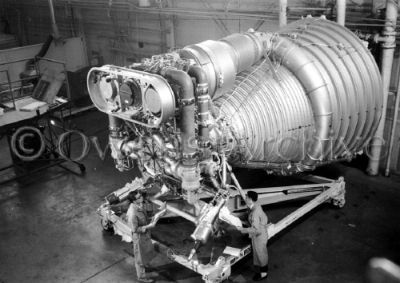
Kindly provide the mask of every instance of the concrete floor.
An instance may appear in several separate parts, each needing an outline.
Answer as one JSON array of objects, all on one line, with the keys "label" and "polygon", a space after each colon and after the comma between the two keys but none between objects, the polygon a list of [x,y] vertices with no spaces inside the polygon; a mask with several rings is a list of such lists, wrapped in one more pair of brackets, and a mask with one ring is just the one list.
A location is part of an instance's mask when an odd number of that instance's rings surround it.
[{"label": "concrete floor", "polygon": [[[135,175],[135,171],[121,173],[116,170],[109,155],[102,161],[98,156],[94,147],[83,161],[87,170],[84,178],[57,167],[52,167],[29,177],[1,185],[0,194],[0,282],[135,282],[135,272],[131,255],[131,245],[121,241],[120,237],[107,234],[102,231],[96,209],[102,203],[104,196],[125,184]],[[323,168],[315,173],[334,178],[345,176],[347,192],[345,208],[337,209],[328,204],[323,205],[269,242],[270,266],[269,282],[364,282],[364,276],[368,260],[373,257],[385,257],[400,264],[400,179],[397,175],[390,178],[380,177],[370,177],[352,164],[337,164]],[[154,269],[150,275],[158,282],[203,282],[197,274],[169,260],[160,253],[152,263]],[[106,144],[107,122],[106,116],[93,110],[78,117],[73,121],[86,135],[97,135],[102,146]],[[231,282],[250,282],[253,275],[251,256],[236,264],[232,271]],[[264,207],[271,221],[275,222],[301,204],[297,201],[288,204]],[[241,180],[248,187],[258,186],[256,179],[268,184],[273,179],[258,171],[240,171]],[[5,138],[0,141],[0,167],[10,162]],[[179,221],[170,223],[171,231],[179,232]],[[74,149],[80,148],[76,143]]]}]

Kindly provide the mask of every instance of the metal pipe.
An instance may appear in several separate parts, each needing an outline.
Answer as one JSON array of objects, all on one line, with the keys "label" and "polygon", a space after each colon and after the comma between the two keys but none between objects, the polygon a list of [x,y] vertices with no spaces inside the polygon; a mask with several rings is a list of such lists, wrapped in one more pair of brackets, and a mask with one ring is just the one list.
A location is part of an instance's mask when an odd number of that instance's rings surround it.
[{"label": "metal pipe", "polygon": [[227,163],[225,154],[223,152],[222,157],[222,161],[221,159],[222,167],[222,186],[225,188],[227,184],[226,181],[227,183]]},{"label": "metal pipe", "polygon": [[385,176],[388,177],[390,173],[390,166],[392,153],[393,149],[395,133],[396,132],[398,115],[400,98],[400,80],[399,78],[398,83],[396,95],[394,110],[393,118],[393,122],[390,134],[390,138],[388,155],[386,163]]},{"label": "metal pipe", "polygon": [[315,63],[299,46],[288,39],[282,37],[278,37],[276,45],[272,48],[272,53],[297,77],[302,84],[311,103],[315,121],[315,132],[312,143],[306,157],[302,162],[306,169],[310,169],[314,167],[316,162],[322,159],[325,153],[325,150],[331,129],[332,117],[332,106],[327,83],[322,76]]},{"label": "metal pipe", "polygon": [[280,0],[279,5],[279,27],[283,27],[287,25],[287,0]]},{"label": "metal pipe", "polygon": [[383,51],[382,52],[382,61],[381,74],[382,78],[384,95],[383,94],[382,113],[381,118],[375,134],[371,142],[371,153],[367,170],[368,174],[373,176],[378,174],[382,147],[383,146],[384,128],[386,120],[387,103],[393,59],[396,43],[396,32],[395,30],[398,13],[398,6],[397,1],[391,0],[387,0],[386,5],[386,18],[385,27],[382,34],[387,39],[382,44]]},{"label": "metal pipe", "polygon": [[340,177],[338,181],[332,185],[332,187],[322,193],[304,205],[275,224],[271,224],[268,228],[268,233],[269,239],[291,224],[322,203],[330,199],[338,198],[345,193],[343,177]]},{"label": "metal pipe", "polygon": [[264,47],[270,38],[255,32],[248,32],[243,34],[233,34],[217,41],[209,40],[196,44],[187,46],[179,51],[181,57],[188,59],[194,59],[199,66],[206,72],[210,97],[216,97],[230,89],[233,85],[237,74],[242,71],[246,70],[261,59],[264,53]]},{"label": "metal pipe", "polygon": [[242,188],[235,175],[232,170],[231,166],[228,164],[227,163],[227,168],[229,171],[231,178],[234,183],[236,188],[244,201],[246,200],[246,194]]},{"label": "metal pipe", "polygon": [[53,0],[48,0],[50,11],[51,20],[52,24],[53,36],[55,39],[59,39],[60,37],[60,35],[56,21],[54,9]]},{"label": "metal pipe", "polygon": [[[196,224],[197,224],[197,219],[191,215],[174,207],[175,206],[167,205],[166,206],[167,211],[169,211],[190,221]],[[155,199],[151,199],[150,201],[155,204],[161,207],[164,203],[162,201]]]},{"label": "metal pipe", "polygon": [[343,26],[345,25],[345,21],[346,5],[346,0],[338,0],[336,1],[337,15],[337,23]]},{"label": "metal pipe", "polygon": [[195,101],[193,83],[190,77],[186,72],[178,70],[167,68],[161,69],[161,74],[171,83],[176,84],[181,87],[180,94],[180,99],[182,106],[180,121],[180,125],[182,140],[182,149],[183,161],[184,165],[194,165],[194,157],[196,150],[194,143],[192,143],[195,137]]},{"label": "metal pipe", "polygon": [[108,115],[109,121],[109,128],[110,134],[109,132],[110,137],[115,138],[119,138],[121,133],[122,127],[124,121],[121,119],[112,115]]},{"label": "metal pipe", "polygon": [[208,127],[209,119],[209,109],[210,97],[208,91],[208,86],[207,77],[205,71],[201,67],[197,65],[193,65],[188,69],[188,74],[196,79],[196,95],[198,108],[199,126],[198,124],[199,136],[199,146],[204,148],[209,146],[209,131]]}]

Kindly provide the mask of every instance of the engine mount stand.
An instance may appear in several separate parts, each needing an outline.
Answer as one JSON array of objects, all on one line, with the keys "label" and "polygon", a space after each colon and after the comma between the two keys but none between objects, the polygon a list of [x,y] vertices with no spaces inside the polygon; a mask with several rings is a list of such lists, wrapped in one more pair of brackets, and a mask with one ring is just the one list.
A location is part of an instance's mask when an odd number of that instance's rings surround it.
[{"label": "engine mount stand", "polygon": [[[331,201],[333,205],[341,207],[345,204],[345,183],[343,177],[334,180],[318,176],[310,175],[306,175],[301,178],[312,183],[311,184],[288,186],[253,189],[259,193],[259,204],[264,205],[296,199],[314,197],[305,204],[276,223],[269,224],[268,229],[269,238],[271,238],[303,216],[324,202]],[[240,260],[252,252],[250,243],[240,248],[226,246],[224,250],[215,263],[202,264],[195,257],[189,260],[188,256],[175,253],[169,248],[154,240],[152,241],[156,243],[166,251],[168,258],[188,268],[201,275],[203,280],[208,283],[215,283],[225,281],[231,274],[231,267]],[[124,241],[131,242],[132,230],[122,216],[118,216],[107,201],[99,207],[98,211],[104,229],[113,229],[115,234],[120,235]],[[230,196],[230,200],[227,204],[228,208],[233,211],[239,210],[245,208],[244,204],[240,202],[236,196],[241,194],[237,191],[233,191]],[[183,217],[192,222],[197,223],[196,217],[189,213],[171,205],[167,205],[167,210],[171,213]],[[124,198],[130,191],[136,187],[140,187],[142,183],[136,179],[132,184],[116,191],[113,194],[118,197]],[[153,200],[155,206],[162,203],[158,200]]]}]

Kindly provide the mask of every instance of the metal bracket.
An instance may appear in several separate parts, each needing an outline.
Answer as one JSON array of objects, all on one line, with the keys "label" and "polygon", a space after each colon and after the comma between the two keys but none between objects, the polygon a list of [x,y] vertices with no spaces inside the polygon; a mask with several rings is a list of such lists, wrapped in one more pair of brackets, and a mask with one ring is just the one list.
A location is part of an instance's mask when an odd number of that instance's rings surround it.
[{"label": "metal bracket", "polygon": [[192,98],[188,99],[180,99],[179,101],[180,105],[185,106],[190,105],[195,103],[195,98]]}]

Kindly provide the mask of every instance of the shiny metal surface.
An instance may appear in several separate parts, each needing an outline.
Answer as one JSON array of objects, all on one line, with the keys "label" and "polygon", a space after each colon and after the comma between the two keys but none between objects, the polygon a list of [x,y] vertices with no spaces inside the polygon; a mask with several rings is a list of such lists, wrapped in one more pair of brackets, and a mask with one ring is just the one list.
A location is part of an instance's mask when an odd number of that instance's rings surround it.
[{"label": "shiny metal surface", "polygon": [[[153,56],[127,68],[108,66],[91,69],[88,79],[90,95],[98,108],[110,115],[110,142],[118,169],[129,170],[135,162],[141,173],[145,190],[161,189],[155,196],[169,193],[168,201],[179,202],[178,215],[186,215],[189,210],[196,216],[196,227],[191,235],[194,244],[188,256],[173,257],[174,260],[206,276],[210,282],[210,266],[204,274],[196,260],[191,260],[201,245],[205,245],[213,234],[218,215],[223,206],[233,209],[238,197],[245,200],[245,193],[232,170],[232,165],[250,168],[260,168],[275,174],[290,174],[313,169],[317,166],[352,157],[361,150],[376,128],[382,105],[382,84],[376,64],[363,43],[344,27],[324,19],[306,18],[285,27],[276,33],[257,33],[253,31],[243,34],[234,34],[217,41],[210,40],[189,46],[179,51]],[[344,203],[344,180],[340,178],[318,186],[323,192],[281,221],[268,228],[268,234],[273,235],[328,199],[341,207]],[[224,260],[221,256],[215,263],[213,273],[220,279],[229,276],[231,260],[221,269]],[[282,195],[280,201],[295,199],[285,188],[279,188]],[[108,212],[101,216],[113,226],[116,219],[107,219]],[[136,96],[141,96],[141,108],[134,103]],[[304,191],[298,192],[297,198],[305,198]],[[207,199],[205,206],[201,199]]]},{"label": "shiny metal surface", "polygon": [[295,171],[311,169],[320,164],[325,164],[340,158],[349,158],[363,149],[378,125],[382,107],[382,84],[376,63],[366,47],[352,32],[333,22],[318,18],[307,18],[291,24],[282,29],[272,41],[269,56],[273,64],[264,61],[238,75],[233,89],[215,100],[231,127],[236,140],[236,149],[231,157],[239,166],[267,168],[276,171],[292,171],[295,164]]},{"label": "shiny metal surface", "polygon": [[[164,77],[159,75],[121,67],[109,65],[93,68],[88,72],[87,83],[90,97],[97,108],[101,111],[113,116],[144,126],[152,128],[157,127],[175,115],[175,96],[170,86]],[[125,91],[121,91],[121,86],[125,87],[133,84],[137,87],[129,89],[129,92]]]},{"label": "shiny metal surface", "polygon": [[[209,40],[188,46],[176,52],[158,55],[126,68],[107,66],[91,69],[88,80],[89,92],[96,106],[103,112],[154,130],[164,135],[166,139],[173,138],[178,141],[173,148],[174,156],[167,158],[161,153],[157,160],[166,165],[171,158],[173,164],[183,164],[190,167],[187,174],[172,174],[183,182],[190,190],[197,191],[199,174],[194,174],[199,163],[224,153],[234,165],[252,168],[262,168],[272,173],[285,174],[314,169],[318,166],[339,160],[350,159],[363,150],[376,130],[382,111],[383,89],[380,74],[374,59],[363,42],[350,31],[337,23],[321,18],[308,17],[281,28],[277,33],[261,33],[252,31],[242,34],[233,34],[217,41]],[[137,105],[131,93],[140,98],[141,105]],[[170,166],[159,166],[167,169],[159,174],[172,172]],[[212,160],[217,166],[219,160]]]},{"label": "shiny metal surface", "polygon": [[182,58],[194,59],[206,72],[209,83],[210,95],[216,97],[227,91],[233,86],[237,73],[241,72],[260,60],[263,54],[263,44],[269,37],[267,34],[252,32],[241,34],[232,34],[218,41],[209,40],[196,44],[188,46],[179,51]]},{"label": "shiny metal surface", "polygon": [[[341,156],[345,150],[339,148],[338,140],[342,139],[350,152],[361,150],[367,140],[375,131],[381,115],[382,101],[382,84],[378,68],[373,57],[366,47],[352,32],[333,22],[314,18],[309,18],[290,25],[279,33],[288,34],[295,38],[295,42],[308,52],[310,57],[319,62],[318,68],[323,75],[329,87],[330,98],[333,103],[333,121],[332,128],[336,147],[335,156]],[[349,118],[349,126],[342,120]],[[343,86],[344,90],[339,88]]]},{"label": "shiny metal surface", "polygon": [[264,60],[249,69],[239,74],[232,92],[222,96],[214,101],[216,106],[220,108],[221,112],[227,121],[235,137],[236,147],[235,151],[241,155],[240,161],[235,164],[245,166],[247,161],[285,162],[289,160],[297,162],[303,160],[302,143],[311,135],[314,128],[314,122],[311,105],[299,80],[284,66],[276,66],[276,75],[271,71],[270,66]]}]

